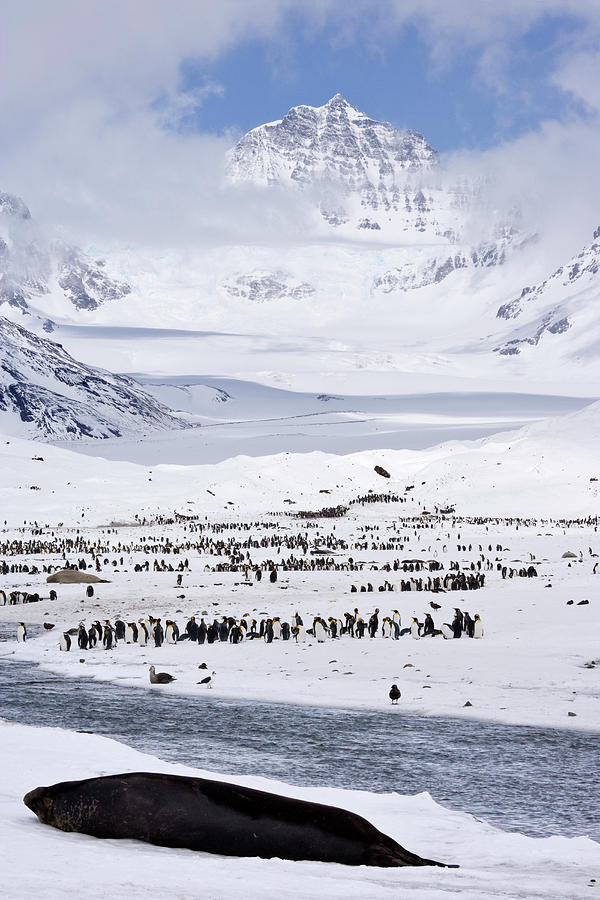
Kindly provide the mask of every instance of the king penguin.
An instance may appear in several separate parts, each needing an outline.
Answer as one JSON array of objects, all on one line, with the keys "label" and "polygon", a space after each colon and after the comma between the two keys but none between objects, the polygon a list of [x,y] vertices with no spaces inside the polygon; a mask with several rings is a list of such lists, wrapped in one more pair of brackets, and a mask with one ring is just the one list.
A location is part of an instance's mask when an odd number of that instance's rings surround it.
[{"label": "king penguin", "polygon": [[68,633],[64,632],[61,636],[59,640],[59,646],[60,650],[66,652],[70,650],[71,646],[71,639]]}]

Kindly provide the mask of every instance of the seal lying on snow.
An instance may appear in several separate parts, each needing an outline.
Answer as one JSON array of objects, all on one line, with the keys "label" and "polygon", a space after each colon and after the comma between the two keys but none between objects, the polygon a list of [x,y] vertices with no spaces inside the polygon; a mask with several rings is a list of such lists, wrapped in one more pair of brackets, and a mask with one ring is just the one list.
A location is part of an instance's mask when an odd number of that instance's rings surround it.
[{"label": "seal lying on snow", "polygon": [[359,815],[335,807],[294,799],[228,783],[200,778],[141,772],[99,777],[36,788],[25,795],[24,802],[42,822],[66,831],[80,832],[102,838],[137,839],[160,845],[227,855],[307,860],[387,867],[445,865],[418,856],[406,850]]}]

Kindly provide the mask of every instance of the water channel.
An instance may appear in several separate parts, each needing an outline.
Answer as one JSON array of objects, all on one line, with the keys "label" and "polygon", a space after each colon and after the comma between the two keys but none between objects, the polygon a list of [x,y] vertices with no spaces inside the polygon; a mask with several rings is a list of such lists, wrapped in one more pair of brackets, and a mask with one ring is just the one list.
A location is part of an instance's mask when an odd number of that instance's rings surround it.
[{"label": "water channel", "polygon": [[[63,679],[30,663],[0,658],[0,718],[40,726],[56,726],[108,736],[137,749],[165,759],[225,774],[259,775],[299,785],[322,785],[379,792],[410,794],[427,791],[443,806],[472,813],[502,828],[535,836],[562,835],[586,835],[600,841],[600,818],[598,814],[598,761],[600,757],[600,734],[405,714],[400,707],[386,713],[228,700],[205,693],[201,701],[155,689],[143,689],[87,679]],[[0,638],[14,637],[13,625]]]}]

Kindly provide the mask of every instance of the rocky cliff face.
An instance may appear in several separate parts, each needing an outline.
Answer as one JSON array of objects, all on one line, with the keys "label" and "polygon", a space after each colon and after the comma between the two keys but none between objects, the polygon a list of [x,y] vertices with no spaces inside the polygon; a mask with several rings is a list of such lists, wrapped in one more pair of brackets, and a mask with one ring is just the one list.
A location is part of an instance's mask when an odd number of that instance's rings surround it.
[{"label": "rocky cliff face", "polygon": [[590,312],[590,300],[596,299],[600,291],[600,227],[594,231],[592,242],[566,264],[559,267],[547,278],[535,285],[524,287],[518,296],[499,307],[496,316],[512,325],[507,340],[495,347],[496,352],[506,356],[518,355],[524,348],[537,346],[545,335],[558,335],[567,331],[580,319]]},{"label": "rocky cliff face", "polygon": [[133,380],[83,365],[72,358],[61,345],[37,336],[0,316],[0,425],[3,432],[46,440],[115,437],[126,435],[132,436],[155,430],[183,428],[186,423],[149,395]]},{"label": "rocky cliff face", "polygon": [[[92,310],[106,302],[124,297],[132,290],[128,284],[111,276],[104,260],[91,258],[80,249],[61,241],[48,239],[32,218],[28,208],[20,198],[0,192],[0,306],[5,305],[26,313],[33,307],[43,306],[43,296],[51,293],[61,297],[78,310]],[[46,328],[51,329],[51,322]]]}]

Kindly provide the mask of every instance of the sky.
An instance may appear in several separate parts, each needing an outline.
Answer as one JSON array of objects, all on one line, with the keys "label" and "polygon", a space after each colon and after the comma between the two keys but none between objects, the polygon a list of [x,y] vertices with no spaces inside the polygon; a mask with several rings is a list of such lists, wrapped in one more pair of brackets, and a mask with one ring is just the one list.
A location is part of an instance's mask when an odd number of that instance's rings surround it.
[{"label": "sky", "polygon": [[200,103],[179,123],[180,127],[219,132],[245,132],[259,124],[281,118],[290,107],[302,104],[320,106],[339,91],[354,105],[374,118],[418,131],[441,153],[466,148],[487,148],[536,128],[546,119],[565,119],[573,107],[573,97],[551,81],[559,57],[568,47],[571,39],[577,32],[579,19],[561,14],[540,21],[536,26],[514,36],[510,46],[510,61],[494,74],[496,85],[482,77],[480,48],[472,47],[452,60],[434,60],[425,36],[412,22],[385,38],[362,41],[356,36],[342,39],[334,23],[317,32],[303,27],[298,16],[291,16],[277,39],[243,41],[214,61],[189,61],[182,67],[182,91],[205,90]]},{"label": "sky", "polygon": [[[421,132],[444,155],[494,177],[499,199],[510,190],[531,198],[531,220],[556,218],[578,238],[589,228],[600,205],[600,177],[596,161],[600,124],[600,3],[596,0],[353,0],[174,0],[52,0],[1,0],[0,71],[3,141],[0,150],[0,189],[22,195],[37,218],[98,241],[176,242],[191,234],[204,235],[212,219],[226,211],[221,227],[227,229],[228,198],[216,189],[222,182],[224,152],[247,129],[283,116],[294,104],[321,105],[338,91],[369,116]],[[248,197],[248,220],[254,219],[256,198]],[[230,210],[231,219],[244,219],[245,212]]]}]

